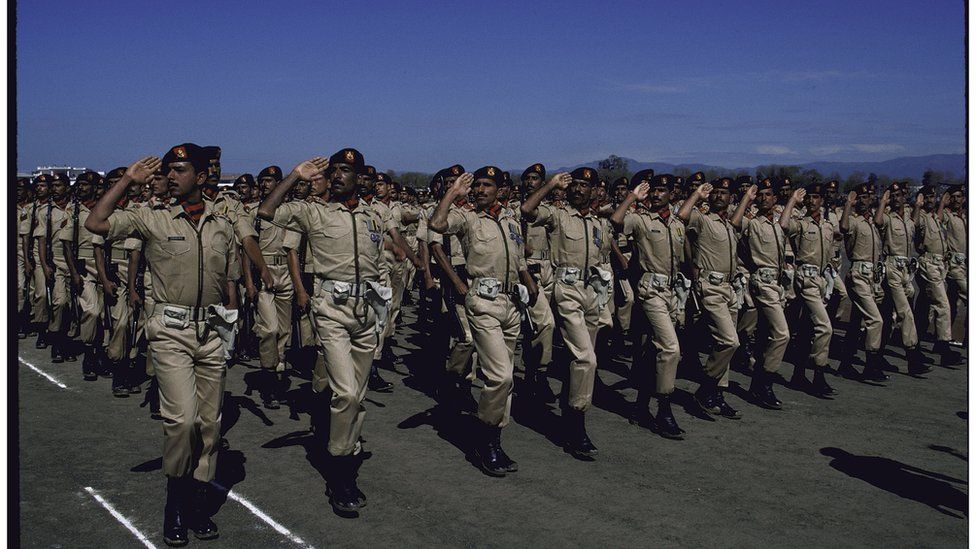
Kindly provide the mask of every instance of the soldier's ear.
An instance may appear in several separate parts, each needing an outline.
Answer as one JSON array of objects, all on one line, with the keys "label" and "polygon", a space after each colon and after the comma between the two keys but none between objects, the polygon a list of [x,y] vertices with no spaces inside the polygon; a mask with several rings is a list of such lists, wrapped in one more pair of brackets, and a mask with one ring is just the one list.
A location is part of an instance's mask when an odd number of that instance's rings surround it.
[{"label": "soldier's ear", "polygon": [[196,185],[202,187],[206,181],[208,176],[208,172],[204,170],[205,171],[200,171],[196,172]]}]

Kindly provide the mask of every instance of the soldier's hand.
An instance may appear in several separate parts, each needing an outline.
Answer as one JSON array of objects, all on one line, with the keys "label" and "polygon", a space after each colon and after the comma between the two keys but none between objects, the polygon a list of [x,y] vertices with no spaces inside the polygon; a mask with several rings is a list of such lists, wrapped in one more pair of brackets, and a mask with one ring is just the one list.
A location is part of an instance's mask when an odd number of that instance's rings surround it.
[{"label": "soldier's hand", "polygon": [[246,284],[245,288],[245,292],[249,300],[253,301],[256,297],[258,293],[256,286],[252,283],[250,284]]},{"label": "soldier's hand", "polygon": [[756,198],[758,191],[758,186],[754,184],[747,188],[745,197],[748,201],[752,201]]},{"label": "soldier's hand", "polygon": [[886,204],[889,202],[890,198],[890,191],[886,190],[885,190],[880,199],[880,203],[882,204]]},{"label": "soldier's hand", "polygon": [[397,262],[400,263],[406,260],[406,253],[402,248],[398,246],[394,246],[393,249],[394,257]]},{"label": "soldier's hand", "polygon": [[130,308],[134,309],[143,305],[144,301],[138,292],[132,291],[134,292],[129,292],[127,300],[128,304]]},{"label": "soldier's hand", "polygon": [[633,194],[637,201],[644,201],[647,197],[649,193],[650,189],[649,185],[646,181],[639,184],[631,193]]},{"label": "soldier's hand", "polygon": [[412,260],[412,263],[416,270],[421,271],[425,270],[425,267],[418,257],[415,256]]},{"label": "soldier's hand", "polygon": [[[915,206],[920,207],[924,204],[925,198],[921,193],[917,193],[915,201]],[[882,203],[887,202],[886,198],[888,194],[888,191],[886,191],[882,198]]]},{"label": "soldier's hand", "polygon": [[73,287],[76,291],[80,291],[82,287],[82,280],[80,275],[76,274],[72,276],[72,281]]},{"label": "soldier's hand", "polygon": [[329,166],[329,162],[327,158],[318,156],[309,160],[302,162],[293,169],[293,172],[299,179],[308,181],[314,176],[326,170]]},{"label": "soldier's hand", "polygon": [[147,156],[137,161],[127,168],[126,173],[132,181],[137,184],[145,184],[151,180],[155,172],[160,169],[162,164],[160,158],[156,156]]},{"label": "soldier's hand", "polygon": [[25,273],[29,278],[32,274],[35,268],[33,263],[29,260],[25,260],[24,267],[25,265]]},{"label": "soldier's hand", "polygon": [[563,172],[555,174],[550,180],[550,183],[555,185],[556,188],[562,189],[566,189],[572,181],[572,176],[568,173]]},{"label": "soldier's hand", "polygon": [[53,281],[54,271],[49,265],[43,264],[42,269],[49,284]]},{"label": "soldier's hand", "polygon": [[299,310],[303,313],[307,312],[310,302],[310,297],[307,292],[303,289],[295,293],[296,304]]},{"label": "soldier's hand", "polygon": [[467,196],[474,180],[473,173],[466,172],[459,176],[451,188],[451,192],[457,197],[463,196]]},{"label": "soldier's hand", "polygon": [[534,283],[526,285],[528,293],[529,299],[528,304],[531,308],[536,304],[539,296],[539,287]]},{"label": "soldier's hand", "polygon": [[946,191],[942,193],[940,200],[940,205],[944,206],[949,203],[948,202],[950,198],[950,192]]},{"label": "soldier's hand", "polygon": [[265,268],[261,270],[260,275],[264,288],[268,291],[273,293],[275,289],[274,286],[274,281],[266,265]]},{"label": "soldier's hand", "polygon": [[848,193],[847,200],[847,205],[854,205],[856,201],[857,197],[857,193],[855,191],[851,191]]},{"label": "soldier's hand", "polygon": [[469,287],[464,281],[460,281],[459,283],[454,286],[459,295],[462,297],[466,296],[469,291]]},{"label": "soldier's hand", "polygon": [[702,200],[707,198],[713,189],[713,186],[709,183],[702,183],[696,190],[697,200]]},{"label": "soldier's hand", "polygon": [[108,280],[103,286],[103,292],[106,296],[114,298],[117,297],[117,290],[118,286],[114,281]]},{"label": "soldier's hand", "polygon": [[805,189],[800,188],[795,190],[792,195],[795,203],[801,202],[805,197],[807,193]]},{"label": "soldier's hand", "polygon": [[435,286],[433,277],[429,271],[430,270],[424,270],[424,287],[425,291],[430,290]]}]

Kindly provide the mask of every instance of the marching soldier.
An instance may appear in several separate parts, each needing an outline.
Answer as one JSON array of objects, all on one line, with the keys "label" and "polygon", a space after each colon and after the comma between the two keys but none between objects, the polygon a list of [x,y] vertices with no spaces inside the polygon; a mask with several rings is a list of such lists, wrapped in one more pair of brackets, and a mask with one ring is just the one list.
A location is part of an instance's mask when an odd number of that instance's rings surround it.
[{"label": "marching soldier", "polygon": [[[652,170],[644,170],[636,173],[630,181],[636,188],[625,196],[610,219],[615,229],[632,238],[637,249],[641,275],[637,287],[637,302],[643,311],[651,330],[650,338],[655,351],[654,356],[655,367],[653,376],[640,376],[644,378],[653,377],[654,387],[653,391],[658,405],[654,420],[658,433],[666,438],[681,439],[684,432],[678,425],[671,409],[671,397],[680,356],[680,348],[676,330],[677,312],[682,304],[675,290],[680,283],[680,291],[684,290],[680,268],[684,258],[685,226],[670,211],[670,194],[674,186],[674,178],[669,174],[654,176]],[[635,407],[637,415],[646,414],[652,388],[646,379],[642,379],[638,387],[638,397]]]},{"label": "marching soldier", "polygon": [[[430,229],[443,234],[459,234],[465,254],[469,291],[464,300],[467,318],[471,325],[475,348],[479,357],[479,367],[487,378],[478,403],[478,417],[484,425],[485,431],[479,450],[480,468],[489,476],[501,476],[517,471],[517,464],[501,449],[500,432],[510,421],[514,366],[514,354],[520,326],[520,314],[539,293],[526,269],[523,252],[523,240],[519,224],[512,211],[498,203],[498,193],[504,182],[503,172],[495,166],[486,166],[472,173],[464,173],[442,198],[429,222]],[[451,208],[456,199],[466,195],[473,190],[474,210]]]},{"label": "marching soldier", "polygon": [[[379,284],[384,235],[392,226],[384,227],[375,211],[358,198],[359,176],[365,169],[362,155],[354,149],[346,148],[334,154],[328,161],[319,157],[299,164],[272,192],[259,208],[258,215],[289,229],[303,232],[308,239],[315,283],[311,307],[314,325],[326,368],[326,377],[313,376],[313,390],[318,393],[328,388],[331,392],[328,452],[332,456],[333,476],[329,483],[330,502],[337,513],[354,513],[366,504],[366,497],[357,486],[356,478],[362,455],[360,440],[365,414],[362,402],[365,397],[372,358],[390,299],[389,289]],[[310,179],[327,167],[330,171],[330,202],[323,204],[315,202],[282,202],[297,179]]]},{"label": "marching soldier", "polygon": [[[528,226],[521,214],[521,203],[526,202],[524,198],[520,202],[517,214],[525,237],[525,250],[527,270],[533,277],[539,292],[539,298],[532,303],[527,313],[531,330],[524,333],[523,348],[523,363],[526,371],[525,375],[531,392],[547,402],[554,402],[556,398],[551,389],[546,374],[552,359],[553,333],[555,326],[555,321],[551,307],[551,298],[554,287],[553,265],[551,259],[549,236],[544,226]],[[545,185],[546,168],[542,163],[536,163],[523,171],[521,178],[525,197],[537,191]]]},{"label": "marching soldier", "polygon": [[171,193],[178,202],[168,209],[142,208],[116,211],[116,204],[131,183],[145,184],[162,163],[158,157],[146,157],[129,167],[120,182],[108,190],[94,207],[85,224],[88,230],[115,240],[133,233],[145,242],[145,258],[154,267],[153,308],[146,326],[147,338],[152,349],[160,392],[164,429],[163,471],[168,478],[163,534],[167,544],[179,546],[187,544],[187,525],[200,540],[218,537],[218,529],[205,511],[208,483],[214,479],[226,366],[222,341],[215,327],[232,318],[238,304],[234,282],[240,271],[232,222],[225,217],[216,215],[202,197],[201,187],[206,181],[209,159],[200,146],[189,143],[170,148],[163,170],[168,170]]},{"label": "marching soldier", "polygon": [[[832,335],[832,324],[826,309],[826,303],[832,293],[834,273],[830,264],[834,239],[840,236],[839,229],[823,217],[823,184],[815,182],[793,192],[780,217],[780,225],[796,245],[797,274],[796,287],[798,299],[802,299],[813,333],[807,364],[796,364],[792,381],[798,387],[808,386],[804,372],[807,365],[814,370],[813,384],[808,387],[813,395],[827,397],[837,393],[827,382],[824,376],[827,366],[830,340]],[[804,201],[806,213],[800,220],[793,217],[793,211],[799,201]]]},{"label": "marching soldier", "polygon": [[749,219],[741,218],[742,236],[746,249],[745,257],[749,272],[749,291],[758,313],[758,328],[764,336],[756,339],[765,340],[753,371],[750,393],[763,408],[778,410],[782,408],[782,404],[773,391],[773,378],[780,368],[790,337],[789,328],[785,315],[785,286],[791,283],[784,275],[787,239],[783,229],[775,218],[775,208],[777,204],[777,191],[770,178],[765,178],[747,189],[744,198],[747,207],[755,201],[757,208],[756,215]]},{"label": "marching soldier", "polygon": [[929,309],[922,313],[921,319],[927,320],[931,314],[934,320],[934,328],[936,340],[933,351],[940,356],[942,366],[957,364],[961,356],[950,348],[951,330],[949,305],[945,285],[948,269],[946,258],[948,250],[944,211],[950,197],[948,191],[938,195],[936,185],[926,185],[919,191],[912,215],[917,227],[916,240],[916,248],[919,252],[918,269],[920,276],[920,285],[927,299]]},{"label": "marching soldier", "polygon": [[29,257],[30,247],[29,239],[31,230],[31,218],[34,213],[31,184],[27,178],[18,178],[17,183],[17,267],[18,284],[17,288],[18,324],[18,339],[26,338],[30,329],[30,318],[28,314],[30,306],[31,282],[33,274],[33,266]]},{"label": "marching soldier", "polygon": [[54,363],[76,360],[67,335],[73,320],[70,316],[70,278],[62,246],[54,244],[59,242],[59,233],[67,224],[69,215],[67,211],[70,204],[70,179],[64,173],[54,175],[51,184],[51,199],[47,205],[43,223],[39,232],[40,259],[45,274],[46,286],[50,292],[50,316],[48,326],[48,333],[51,338],[51,358]]},{"label": "marching soldier", "polygon": [[946,226],[946,242],[948,250],[948,259],[949,267],[946,282],[952,316],[955,321],[959,300],[968,308],[968,274],[967,259],[968,247],[967,222],[965,208],[966,197],[964,188],[960,184],[948,188],[949,200],[944,211]]},{"label": "marching soldier", "polygon": [[[570,174],[558,174],[536,192],[531,195],[521,207],[522,214],[531,226],[544,227],[549,235],[555,279],[553,298],[557,311],[562,320],[560,327],[570,357],[567,402],[562,416],[567,430],[566,450],[578,459],[591,460],[599,452],[588,436],[585,426],[585,414],[591,406],[597,367],[595,344],[602,308],[606,306],[610,274],[597,267],[601,260],[601,244],[595,232],[606,221],[596,217],[590,210],[592,188],[598,184],[597,171],[591,168],[578,168]],[[566,191],[566,205],[540,204],[548,194],[557,188]]]},{"label": "marching soldier", "polygon": [[[705,365],[706,378],[695,393],[696,400],[707,413],[737,420],[741,418],[740,412],[729,405],[723,396],[728,384],[730,361],[740,345],[736,328],[736,316],[740,306],[737,296],[738,289],[732,285],[737,266],[737,239],[735,226],[729,220],[729,206],[733,181],[729,178],[721,178],[701,185],[687,198],[676,216],[687,225],[688,237],[692,241],[693,287],[702,309],[701,313],[712,338],[712,349]],[[697,202],[708,198],[708,213],[703,213],[695,207]],[[735,214],[741,217],[739,210]]]},{"label": "marching soldier", "polygon": [[[893,330],[891,324],[893,320],[900,328],[902,345],[906,348],[917,348],[918,338],[912,302],[915,295],[914,276],[917,263],[913,257],[912,244],[915,238],[916,224],[906,207],[906,189],[900,182],[893,182],[881,197],[874,218],[875,224],[880,231],[884,246],[885,260],[884,289],[885,295],[882,304],[882,317],[884,323],[882,345]],[[882,372],[873,371],[874,377],[878,382],[887,379],[887,375]],[[884,367],[885,363],[880,352],[877,358],[880,367]]]}]

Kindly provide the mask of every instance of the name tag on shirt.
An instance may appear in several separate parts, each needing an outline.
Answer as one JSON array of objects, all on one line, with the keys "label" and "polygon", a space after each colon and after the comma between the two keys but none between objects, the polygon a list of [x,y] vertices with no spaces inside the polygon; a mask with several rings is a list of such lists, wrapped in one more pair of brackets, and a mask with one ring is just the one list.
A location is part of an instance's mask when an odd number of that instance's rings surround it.
[{"label": "name tag on shirt", "polygon": [[168,241],[185,241],[185,236],[168,236]]}]

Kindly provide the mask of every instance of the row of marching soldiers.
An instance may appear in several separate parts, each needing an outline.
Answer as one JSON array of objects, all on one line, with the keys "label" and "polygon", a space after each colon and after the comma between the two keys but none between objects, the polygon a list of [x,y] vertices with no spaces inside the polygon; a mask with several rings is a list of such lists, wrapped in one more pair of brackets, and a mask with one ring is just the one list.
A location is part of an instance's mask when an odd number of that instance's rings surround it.
[{"label": "row of marching soldiers", "polygon": [[[210,482],[215,471],[221,388],[198,389],[221,376],[207,369],[258,358],[262,378],[258,384],[266,408],[278,408],[287,395],[286,351],[314,347],[312,390],[328,396],[328,453],[334,458],[329,500],[337,512],[357,512],[367,501],[355,482],[361,458],[365,391],[391,391],[377,366],[393,367],[392,342],[403,298],[419,285],[418,319],[439,343],[422,351],[437,379],[435,398],[462,411],[469,405],[473,380],[484,381],[474,412],[481,423],[476,462],[487,475],[506,476],[519,468],[501,447],[501,431],[510,421],[517,341],[521,335],[527,397],[555,402],[549,376],[562,374],[562,440],[571,456],[591,461],[598,452],[585,427],[599,366],[612,350],[628,352],[638,396],[632,417],[665,437],[680,439],[684,434],[670,408],[680,362],[699,386],[694,399],[706,414],[739,420],[741,414],[726,399],[730,367],[737,361],[751,372],[750,401],[767,409],[783,408],[772,388],[791,341],[794,367],[790,387],[829,399],[835,393],[824,374],[835,373],[877,384],[887,379],[886,347],[898,340],[912,375],[928,372],[931,353],[945,366],[961,359],[949,346],[956,303],[966,301],[965,191],[960,187],[923,186],[912,198],[903,183],[894,183],[879,197],[867,183],[840,198],[835,180],[795,189],[790,180],[677,177],[646,170],[608,185],[592,167],[548,177],[542,163],[525,169],[518,184],[495,165],[468,172],[459,164],[436,172],[425,191],[403,188],[367,164],[355,148],[303,162],[286,174],[275,165],[237,178],[231,189],[220,189],[220,149],[187,143],[104,176],[88,171],[71,182],[62,174],[18,182],[21,331],[38,333],[37,347],[51,346],[52,361],[73,360],[81,342],[85,380],[109,372],[116,397],[139,391],[144,376],[132,366],[145,333],[151,414],[164,420],[164,471],[170,479],[164,527],[165,541],[180,544],[187,524],[199,536],[216,537],[216,524],[179,503],[190,485]],[[196,369],[198,393],[187,397],[169,375],[183,359]],[[835,371],[827,365],[834,326],[845,329],[843,358]],[[923,353],[919,338],[931,321],[936,339],[930,354]],[[857,349],[865,351],[861,372],[852,366]],[[850,321],[840,322],[839,306],[851,309]],[[706,363],[698,362],[698,349],[707,350]],[[188,344],[187,359],[173,350]],[[914,307],[916,278],[922,294]]]}]

